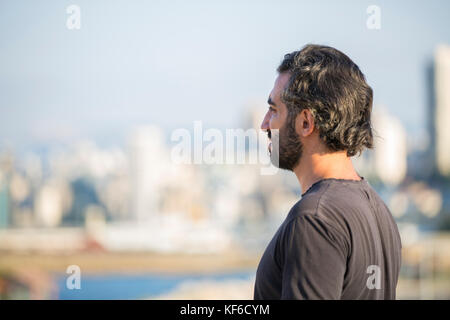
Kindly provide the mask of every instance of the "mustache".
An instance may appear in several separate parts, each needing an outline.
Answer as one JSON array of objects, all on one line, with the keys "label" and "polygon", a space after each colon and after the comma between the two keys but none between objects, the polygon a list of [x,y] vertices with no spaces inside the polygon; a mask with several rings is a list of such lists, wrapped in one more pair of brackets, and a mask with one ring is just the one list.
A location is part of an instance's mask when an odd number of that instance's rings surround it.
[{"label": "mustache", "polygon": [[271,139],[271,132],[269,128],[267,131],[268,138]]}]

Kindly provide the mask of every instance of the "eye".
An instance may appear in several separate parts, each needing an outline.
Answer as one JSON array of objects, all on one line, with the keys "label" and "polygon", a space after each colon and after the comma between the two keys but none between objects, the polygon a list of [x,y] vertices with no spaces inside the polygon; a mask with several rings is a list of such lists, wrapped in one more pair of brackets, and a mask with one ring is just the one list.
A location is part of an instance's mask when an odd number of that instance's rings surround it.
[{"label": "eye", "polygon": [[269,106],[269,110],[272,112],[276,112],[276,109],[271,106]]}]

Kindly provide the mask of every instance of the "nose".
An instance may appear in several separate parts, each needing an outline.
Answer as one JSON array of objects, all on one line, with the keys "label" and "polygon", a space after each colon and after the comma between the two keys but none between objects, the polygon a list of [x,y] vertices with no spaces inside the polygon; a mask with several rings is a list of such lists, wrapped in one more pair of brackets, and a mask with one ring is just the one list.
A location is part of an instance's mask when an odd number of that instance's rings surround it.
[{"label": "nose", "polygon": [[265,131],[269,130],[270,126],[269,128],[270,112],[268,111],[265,116],[262,123],[261,124],[261,128],[264,132]]}]

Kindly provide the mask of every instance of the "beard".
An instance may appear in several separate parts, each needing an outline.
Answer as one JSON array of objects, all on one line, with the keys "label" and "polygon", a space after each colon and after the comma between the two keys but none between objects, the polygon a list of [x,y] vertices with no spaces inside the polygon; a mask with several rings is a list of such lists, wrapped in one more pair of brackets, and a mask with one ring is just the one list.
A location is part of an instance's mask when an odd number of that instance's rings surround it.
[{"label": "beard", "polygon": [[270,153],[270,159],[273,165],[282,169],[292,171],[298,164],[302,156],[303,146],[295,129],[295,117],[288,115],[286,122],[280,130],[268,131],[268,135],[272,142],[272,147]]}]

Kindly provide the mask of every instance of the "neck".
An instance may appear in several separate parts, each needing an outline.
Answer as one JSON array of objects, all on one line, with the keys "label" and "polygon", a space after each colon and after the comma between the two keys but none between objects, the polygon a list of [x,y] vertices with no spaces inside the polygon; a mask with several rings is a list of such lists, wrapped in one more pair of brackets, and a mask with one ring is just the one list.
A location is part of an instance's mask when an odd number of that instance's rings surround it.
[{"label": "neck", "polygon": [[302,194],[304,193],[316,182],[323,179],[330,178],[352,180],[361,180],[361,178],[356,171],[350,158],[347,156],[345,151],[340,152],[326,153],[321,152],[309,153],[303,154],[298,165],[293,170],[296,175],[302,190]]}]

